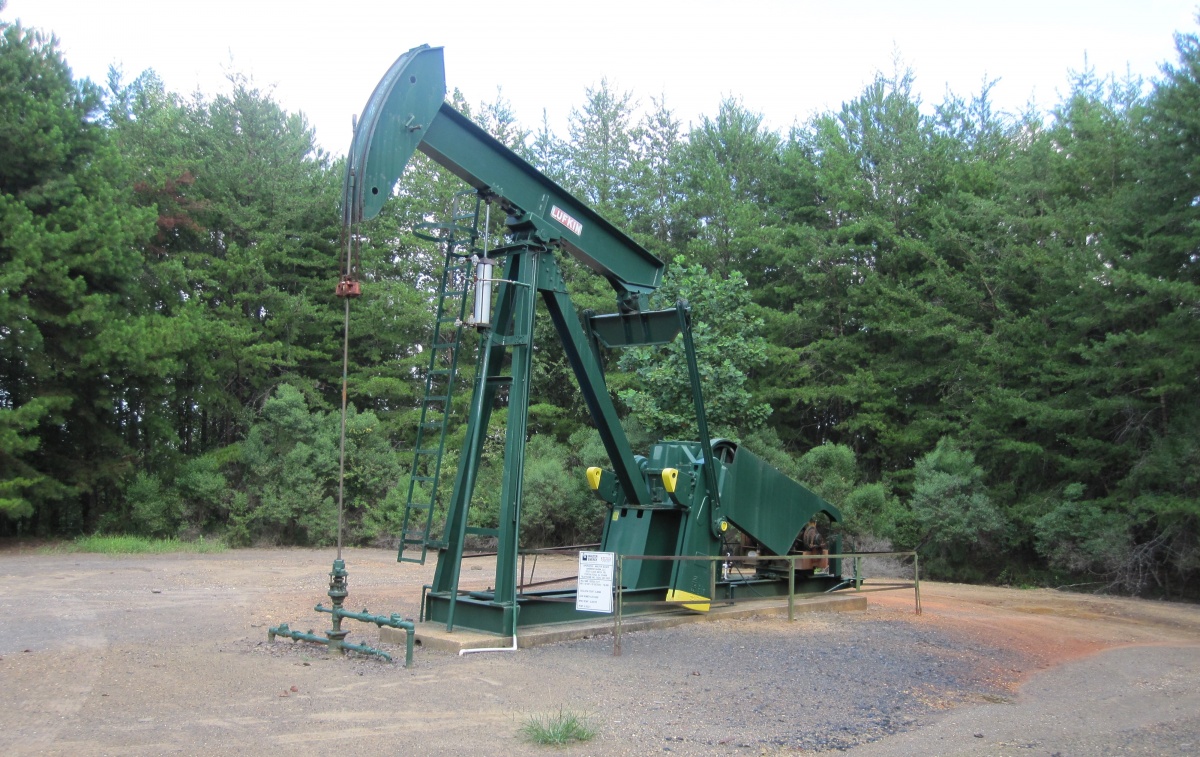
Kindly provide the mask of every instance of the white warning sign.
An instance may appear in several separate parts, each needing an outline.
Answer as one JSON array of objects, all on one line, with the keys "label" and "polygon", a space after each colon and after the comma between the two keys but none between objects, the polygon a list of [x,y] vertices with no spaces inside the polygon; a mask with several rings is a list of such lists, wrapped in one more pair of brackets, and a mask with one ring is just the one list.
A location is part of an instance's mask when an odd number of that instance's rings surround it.
[{"label": "white warning sign", "polygon": [[613,552],[581,551],[578,560],[578,583],[576,605],[576,610],[581,611],[608,613],[613,612],[613,590],[615,557]]}]

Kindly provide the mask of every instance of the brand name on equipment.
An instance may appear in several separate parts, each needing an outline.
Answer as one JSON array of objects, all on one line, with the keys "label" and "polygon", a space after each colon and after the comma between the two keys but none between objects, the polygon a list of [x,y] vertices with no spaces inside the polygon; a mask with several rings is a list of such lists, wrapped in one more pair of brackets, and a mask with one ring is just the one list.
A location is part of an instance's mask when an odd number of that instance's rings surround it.
[{"label": "brand name on equipment", "polygon": [[551,217],[558,222],[577,235],[582,235],[583,226],[580,222],[558,207],[552,205],[551,212]]}]

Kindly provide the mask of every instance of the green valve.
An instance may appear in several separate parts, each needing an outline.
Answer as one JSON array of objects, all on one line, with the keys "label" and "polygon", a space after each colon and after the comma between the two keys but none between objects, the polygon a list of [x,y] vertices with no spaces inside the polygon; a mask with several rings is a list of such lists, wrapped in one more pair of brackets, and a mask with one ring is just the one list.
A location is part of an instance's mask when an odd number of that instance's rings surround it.
[{"label": "green valve", "polygon": [[268,629],[268,641],[273,643],[278,635],[294,640],[325,645],[331,651],[336,651],[344,655],[347,651],[376,656],[390,662],[392,658],[387,652],[364,645],[346,642],[349,631],[341,628],[342,619],[346,618],[374,624],[380,627],[385,626],[406,630],[406,644],[405,667],[411,667],[414,644],[414,623],[398,615],[382,616],[371,615],[364,609],[361,613],[343,610],[342,606],[348,594],[348,574],[343,559],[334,560],[330,573],[329,596],[333,606],[328,608],[318,604],[314,611],[330,613],[332,617],[332,626],[323,637],[315,634],[311,629],[307,632],[294,631],[285,623]]}]

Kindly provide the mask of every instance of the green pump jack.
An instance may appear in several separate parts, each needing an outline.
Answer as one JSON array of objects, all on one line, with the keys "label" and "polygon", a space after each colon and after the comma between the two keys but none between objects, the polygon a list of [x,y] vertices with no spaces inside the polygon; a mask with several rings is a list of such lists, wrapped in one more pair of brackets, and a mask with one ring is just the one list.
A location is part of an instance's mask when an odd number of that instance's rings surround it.
[{"label": "green pump jack", "polygon": [[294,640],[325,645],[329,650],[344,654],[348,651],[377,656],[389,662],[393,659],[386,652],[366,645],[347,642],[346,638],[351,631],[341,628],[343,618],[374,624],[381,628],[385,626],[406,630],[405,667],[411,667],[414,644],[414,626],[412,620],[407,620],[396,614],[385,616],[370,614],[365,608],[360,613],[343,609],[343,604],[348,595],[348,575],[344,560],[339,558],[334,560],[330,575],[328,595],[331,600],[332,608],[320,604],[315,606],[315,611],[332,614],[332,628],[326,632],[324,637],[315,634],[312,629],[306,632],[291,630],[286,623],[268,629],[268,641],[273,642],[278,635]]},{"label": "green pump jack", "polygon": [[[706,613],[713,603],[749,596],[780,596],[792,590],[821,593],[843,586],[838,559],[824,576],[769,557],[794,554],[803,528],[814,518],[840,523],[838,509],[733,441],[709,437],[688,303],[651,311],[651,296],[663,284],[664,262],[447,103],[443,48],[423,45],[401,55],[378,83],[356,124],[343,186],[343,226],[349,229],[379,214],[416,151],[461,179],[475,194],[475,213],[454,211],[445,238],[447,267],[454,266],[454,283],[443,273],[435,328],[454,326],[454,339],[435,329],[397,559],[422,564],[436,551],[436,572],[421,601],[420,620],[504,636],[519,628],[595,617],[576,608],[574,589],[527,591],[518,578],[525,460],[533,369],[535,318],[548,316],[612,467],[588,471],[588,483],[605,514],[600,551],[641,559],[620,574],[626,600]],[[620,349],[673,345],[678,338],[688,361],[679,381],[690,389],[697,435],[694,440],[659,440],[646,455],[634,454],[603,372],[609,354]],[[458,465],[440,533],[433,526],[455,374],[463,324],[478,331],[474,383]],[[474,522],[470,515],[494,408],[504,409],[503,475],[495,524]],[[561,262],[569,258],[608,281],[616,295],[616,312],[600,313],[576,309]],[[481,592],[460,586],[468,536],[495,539],[495,585]],[[716,559],[744,547],[767,559],[751,575],[715,580]],[[478,227],[480,206],[504,211],[503,230],[490,246],[491,223]],[[473,316],[465,320],[465,297],[466,259],[476,264]],[[473,254],[475,240],[482,238],[482,255]],[[835,534],[830,547],[840,552]]]}]

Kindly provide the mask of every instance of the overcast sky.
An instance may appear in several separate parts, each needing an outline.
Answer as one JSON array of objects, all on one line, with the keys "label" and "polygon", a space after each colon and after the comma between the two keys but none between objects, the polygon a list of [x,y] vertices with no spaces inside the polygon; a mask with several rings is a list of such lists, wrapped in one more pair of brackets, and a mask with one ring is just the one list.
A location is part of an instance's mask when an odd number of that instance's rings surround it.
[{"label": "overcast sky", "polygon": [[585,90],[603,79],[646,104],[660,94],[685,124],[715,113],[723,96],[736,96],[779,131],[857,96],[877,71],[892,72],[896,56],[916,73],[916,86],[926,104],[941,102],[947,88],[965,96],[978,91],[984,79],[1000,79],[992,94],[999,109],[1018,112],[1031,101],[1046,109],[1066,90],[1069,70],[1082,70],[1086,61],[1100,74],[1155,76],[1161,63],[1174,61],[1173,32],[1196,32],[1197,0],[865,0],[861,1],[737,0],[729,2],[649,0],[473,2],[469,0],[344,2],[213,0],[186,3],[148,0],[10,0],[0,19],[54,32],[75,75],[104,83],[109,64],[118,64],[129,80],[148,67],[157,71],[169,89],[182,93],[224,91],[229,70],[249,75],[290,111],[304,111],[316,129],[319,144],[337,155],[346,152],[351,136],[351,116],[360,111],[378,80],[401,52],[423,43],[445,47],[447,87],[460,89],[471,104],[494,100],[499,87],[524,127],[537,128],[545,108],[553,129],[564,136],[570,108],[582,105]]}]

